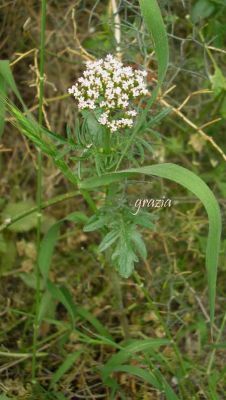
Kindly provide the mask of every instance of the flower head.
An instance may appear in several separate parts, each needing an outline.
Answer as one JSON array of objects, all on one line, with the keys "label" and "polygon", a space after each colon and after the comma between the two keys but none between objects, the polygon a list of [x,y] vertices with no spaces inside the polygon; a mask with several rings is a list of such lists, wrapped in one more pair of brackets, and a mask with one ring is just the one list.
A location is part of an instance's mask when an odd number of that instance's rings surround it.
[{"label": "flower head", "polygon": [[132,127],[134,122],[134,118],[137,114],[133,107],[133,101],[143,95],[147,95],[148,91],[145,82],[146,72],[141,70],[135,70],[129,66],[125,66],[118,60],[111,55],[107,55],[106,59],[102,59],[95,61],[90,61],[86,62],[86,69],[83,73],[83,76],[79,78],[77,83],[70,88],[68,92],[73,95],[78,102],[78,109],[100,110],[101,113],[98,118],[99,123],[108,127],[112,133],[121,128]]}]

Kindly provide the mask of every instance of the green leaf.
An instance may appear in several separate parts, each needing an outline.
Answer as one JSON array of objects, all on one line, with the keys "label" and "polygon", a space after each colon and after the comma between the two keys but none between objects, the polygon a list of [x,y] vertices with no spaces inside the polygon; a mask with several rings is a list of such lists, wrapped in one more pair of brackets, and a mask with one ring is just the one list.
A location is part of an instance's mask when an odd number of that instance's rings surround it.
[{"label": "green leaf", "polygon": [[107,330],[96,317],[92,315],[89,311],[82,307],[76,304],[75,303],[69,291],[66,287],[63,287],[60,289],[62,293],[64,298],[70,306],[71,311],[72,310],[74,317],[78,316],[85,320],[89,322],[101,336],[106,337],[112,340],[111,336]]},{"label": "green leaf", "polygon": [[119,232],[115,231],[112,231],[107,234],[106,235],[100,244],[98,249],[99,249],[100,252],[102,252],[106,250],[108,248],[116,241],[119,236]]},{"label": "green leaf", "polygon": [[84,232],[91,232],[99,229],[105,226],[106,222],[107,224],[106,217],[104,216],[98,216],[94,215],[88,220],[86,226],[85,224],[84,229],[83,227]]},{"label": "green leaf", "polygon": [[10,89],[11,89],[17,97],[25,109],[27,109],[20,94],[18,90],[14,79],[11,70],[9,60],[0,60],[0,100],[1,98],[0,105],[0,138],[2,134],[4,129],[5,120],[6,102],[6,96],[9,88]]},{"label": "green leaf", "polygon": [[139,225],[145,228],[154,230],[155,229],[155,225],[153,221],[153,215],[146,212],[139,212],[139,213],[135,215],[133,220],[135,224]]},{"label": "green leaf", "polygon": [[210,317],[212,324],[214,319],[214,314],[216,290],[217,269],[220,246],[221,230],[221,215],[218,203],[212,192],[202,179],[189,170],[175,164],[165,163],[166,164],[161,164],[132,169],[104,175],[99,177],[88,179],[79,184],[82,189],[90,189],[116,182],[125,178],[132,177],[137,174],[145,174],[151,176],[156,176],[168,179],[177,183],[194,193],[200,200],[204,206],[207,212],[209,220],[209,230],[206,251],[206,264],[209,293],[210,313]]},{"label": "green leaf", "polygon": [[212,88],[214,92],[215,96],[217,96],[223,92],[221,91],[225,91],[226,93],[226,79],[222,72],[220,68],[218,68],[215,64],[215,71],[213,76],[212,74],[211,80],[212,84]]},{"label": "green leaf", "polygon": [[[35,207],[35,204],[33,200],[27,200],[15,203],[14,202],[10,203],[8,203],[2,213],[2,217],[4,220],[9,219],[11,219],[24,212],[25,212],[31,208]],[[14,232],[27,232],[36,227],[37,223],[37,212],[36,212],[27,216],[10,226],[8,229]]]},{"label": "green leaf", "polygon": [[211,1],[207,0],[198,0],[193,7],[191,13],[191,18],[193,23],[197,23],[198,22],[202,19],[204,19],[208,17],[215,11],[215,7],[213,3]]},{"label": "green leaf", "polygon": [[168,66],[169,56],[169,52],[167,35],[165,27],[157,0],[139,0],[142,13],[148,29],[150,32],[154,43],[155,49],[158,65],[158,89],[161,85],[165,77]]},{"label": "green leaf", "polygon": [[119,273],[122,277],[127,278],[131,275],[134,270],[134,265],[138,260],[137,256],[136,255],[133,251],[129,244],[124,240],[122,241],[121,242],[120,247],[118,252],[114,253],[114,258],[117,253],[118,259],[117,261],[118,265]]},{"label": "green leaf", "polygon": [[67,400],[65,396],[61,393],[55,393],[54,391],[54,394],[56,398],[55,400]]},{"label": "green leaf", "polygon": [[40,271],[43,277],[45,282],[47,281],[49,273],[50,266],[53,254],[54,249],[59,236],[59,231],[62,221],[59,221],[51,227],[45,235],[41,242],[40,249],[38,257],[38,263]]},{"label": "green leaf", "polygon": [[105,384],[108,384],[109,376],[114,372],[124,372],[135,376],[148,383],[157,389],[165,394],[167,400],[179,400],[179,399],[173,390],[169,385],[161,373],[156,369],[152,372],[138,366],[126,365],[120,365],[120,363],[113,363],[107,367],[103,372],[102,378]]},{"label": "green leaf", "polygon": [[53,297],[57,300],[62,303],[69,313],[71,317],[73,326],[78,317],[89,322],[101,336],[108,339],[113,340],[111,336],[107,330],[96,317],[92,315],[89,311],[75,303],[71,294],[67,288],[62,286],[63,287],[59,287],[49,281],[47,283],[47,287]]},{"label": "green leaf", "polygon": [[39,325],[43,319],[47,317],[52,318],[54,314],[55,310],[55,304],[53,300],[53,298],[50,292],[48,291],[46,291],[42,296],[38,314],[38,319]]},{"label": "green leaf", "polygon": [[[33,272],[29,273],[27,273],[21,272],[19,275],[20,277],[27,286],[33,289],[36,289],[37,283],[36,276]],[[44,284],[43,280],[41,280],[40,285],[40,289],[43,290],[44,288]]]},{"label": "green leaf", "polygon": [[[2,136],[4,129],[5,121],[6,103],[4,99],[5,99],[7,92],[7,87],[6,82],[0,73],[0,96],[1,96],[3,100],[0,103],[0,137]],[[1,64],[1,60],[0,62]]]},{"label": "green leaf", "polygon": [[150,372],[142,368],[136,366],[126,365],[118,365],[120,366],[116,366],[112,367],[111,372],[124,372],[137,377],[148,383],[152,386],[158,389],[158,390],[162,390],[162,388],[160,384],[153,374]]},{"label": "green leaf", "polygon": [[135,246],[141,257],[145,260],[146,260],[147,256],[147,250],[144,242],[142,238],[142,237],[139,232],[134,230],[134,231],[131,235],[131,239],[134,243]]},{"label": "green leaf", "polygon": [[158,350],[160,346],[165,346],[170,344],[170,341],[166,339],[146,339],[142,340],[133,340],[128,344],[123,346],[123,349],[119,351],[111,357],[103,367],[102,376],[103,379],[106,379],[109,374],[110,374],[113,367],[124,363],[128,361],[132,357],[138,353],[143,352],[146,354],[147,351],[154,350]]},{"label": "green leaf", "polygon": [[50,293],[54,299],[58,301],[63,304],[66,309],[71,317],[72,322],[73,326],[75,322],[75,316],[73,306],[69,300],[68,302],[68,299],[63,290],[50,281],[47,281],[47,288]]},{"label": "green leaf", "polygon": [[52,376],[51,381],[51,387],[59,381],[67,371],[71,369],[73,365],[78,359],[82,353],[82,351],[76,351],[68,355],[65,360],[56,371]]},{"label": "green leaf", "polygon": [[13,400],[13,399],[8,397],[4,394],[0,394],[0,400]]},{"label": "green leaf", "polygon": [[87,223],[88,218],[83,212],[75,211],[68,215],[65,219],[68,221],[76,222],[84,224]]},{"label": "green leaf", "polygon": [[44,236],[41,242],[40,249],[38,257],[38,263],[40,271],[43,277],[45,282],[47,281],[49,275],[49,271],[50,267],[55,246],[59,237],[59,233],[61,224],[65,221],[80,222],[84,223],[87,222],[87,217],[81,212],[73,212],[67,216],[63,219],[58,221],[53,225],[50,228]]},{"label": "green leaf", "polygon": [[[57,147],[52,143],[46,141],[44,133],[40,139],[40,131],[45,133],[45,129],[36,122],[29,112],[29,117],[27,117],[11,102],[7,98],[7,108],[9,112],[13,117],[12,124],[16,126],[21,132],[24,135],[28,138],[40,149],[46,154],[52,158],[55,164],[69,181],[74,184],[77,184],[77,177],[75,173],[74,173],[63,159],[58,159],[57,157],[59,153]],[[0,102],[2,103],[2,98],[0,98]]]},{"label": "green leaf", "polygon": [[26,109],[26,105],[25,105],[16,85],[13,75],[11,71],[9,60],[0,60],[0,74],[3,78],[8,87],[11,89],[20,101],[24,108]]}]

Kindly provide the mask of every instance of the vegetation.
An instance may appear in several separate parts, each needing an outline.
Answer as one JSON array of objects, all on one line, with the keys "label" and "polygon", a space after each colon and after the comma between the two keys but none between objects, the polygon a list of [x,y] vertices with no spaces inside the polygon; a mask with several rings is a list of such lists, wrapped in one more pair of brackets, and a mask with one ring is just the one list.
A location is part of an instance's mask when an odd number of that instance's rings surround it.
[{"label": "vegetation", "polygon": [[[224,0],[166,1],[75,1],[25,1],[19,4],[3,0],[0,10],[2,49],[0,65],[0,163],[1,167],[0,226],[1,323],[0,336],[0,400],[45,399],[113,399],[220,400],[225,398],[225,269],[225,163],[226,159],[224,127],[226,115],[225,38],[225,17],[226,5]],[[104,59],[109,54],[113,54],[101,67],[108,78],[99,84],[98,106],[90,101],[85,89],[76,93],[77,103],[67,90],[81,77],[89,61],[88,81],[95,69],[96,60]],[[121,71],[113,85],[119,95],[117,105],[112,106],[108,84],[114,77],[113,69]],[[132,86],[123,88],[124,70],[134,86],[138,75],[140,91]],[[146,71],[146,89],[142,86],[145,74],[136,70]],[[166,198],[173,202],[171,207],[164,207]],[[150,199],[159,199],[157,207]],[[223,220],[223,233],[221,237],[221,215]],[[105,99],[107,89],[107,105],[101,105]]]}]

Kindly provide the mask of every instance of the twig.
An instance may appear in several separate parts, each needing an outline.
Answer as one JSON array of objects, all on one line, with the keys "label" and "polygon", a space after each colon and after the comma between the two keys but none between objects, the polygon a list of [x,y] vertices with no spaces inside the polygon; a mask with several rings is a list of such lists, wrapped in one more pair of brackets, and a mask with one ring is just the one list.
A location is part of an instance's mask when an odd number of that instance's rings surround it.
[{"label": "twig", "polygon": [[113,15],[114,23],[114,35],[116,43],[116,54],[118,59],[120,60],[122,59],[121,44],[121,24],[120,17],[116,0],[111,0],[111,6]]},{"label": "twig", "polygon": [[177,108],[168,103],[164,98],[160,98],[159,100],[160,104],[164,105],[166,107],[171,108],[172,111],[182,119],[185,123],[191,127],[196,131],[208,142],[210,142],[213,147],[217,150],[220,155],[221,153],[222,158],[226,161],[226,155],[223,151],[215,142],[212,137],[209,136],[200,128],[189,119]]},{"label": "twig", "polygon": [[15,53],[15,55],[19,55],[19,57],[15,60],[10,63],[10,65],[11,67],[15,65],[17,63],[22,59],[24,58],[33,52],[35,52],[38,50],[35,48],[32,49],[22,54],[20,53]]}]

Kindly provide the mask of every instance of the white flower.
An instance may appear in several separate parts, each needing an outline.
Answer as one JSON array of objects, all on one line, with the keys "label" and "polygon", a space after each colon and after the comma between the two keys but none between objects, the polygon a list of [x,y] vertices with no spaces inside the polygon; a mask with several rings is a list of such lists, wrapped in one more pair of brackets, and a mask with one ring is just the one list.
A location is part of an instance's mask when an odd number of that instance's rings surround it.
[{"label": "white flower", "polygon": [[131,110],[127,112],[128,117],[129,116],[133,116],[134,118],[137,114],[137,112],[135,110]]},{"label": "white flower", "polygon": [[98,120],[98,122],[102,125],[107,125],[108,121],[108,114],[110,113],[106,112],[104,113],[102,113]]},{"label": "white flower", "polygon": [[115,132],[120,129],[133,126],[134,120],[137,114],[134,108],[134,100],[143,95],[148,94],[145,78],[147,75],[147,71],[135,70],[128,66],[124,66],[122,63],[109,53],[105,58],[95,61],[90,61],[86,62],[86,69],[78,80],[78,82],[67,91],[73,95],[78,102],[78,109],[91,109],[89,110],[101,109],[102,113],[98,119],[99,123],[109,128],[111,132]]}]

